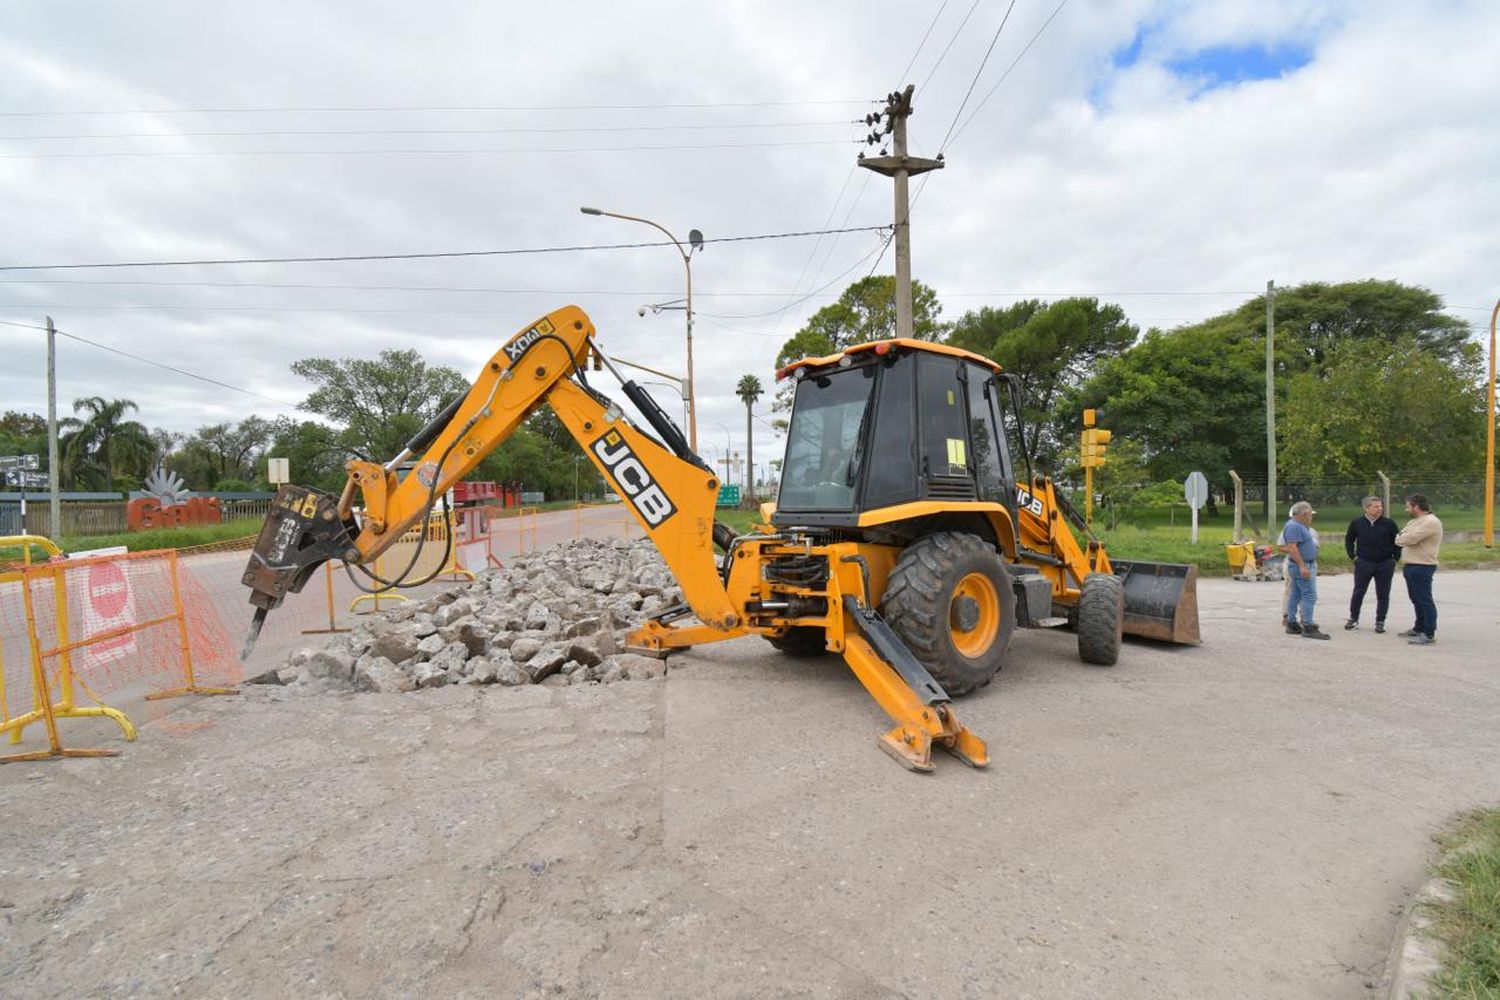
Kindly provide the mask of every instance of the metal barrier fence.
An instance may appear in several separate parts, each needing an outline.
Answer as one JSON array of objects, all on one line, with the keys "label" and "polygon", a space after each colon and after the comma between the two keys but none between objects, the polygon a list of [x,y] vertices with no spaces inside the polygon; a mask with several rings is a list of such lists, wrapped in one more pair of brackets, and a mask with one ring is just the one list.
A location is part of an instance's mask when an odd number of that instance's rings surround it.
[{"label": "metal barrier fence", "polygon": [[[185,584],[175,549],[103,556],[80,560],[62,559],[49,541],[32,536],[0,537],[0,545],[21,545],[25,554],[21,566],[0,574],[0,733],[8,733],[12,744],[20,743],[26,728],[40,722],[47,732],[47,749],[0,756],[0,762],[71,756],[115,755],[116,750],[86,750],[63,747],[57,720],[84,717],[107,717],[117,722],[127,740],[135,739],[135,727],[122,712],[103,703],[101,694],[143,684],[151,688],[147,700],[190,694],[234,694],[234,689],[199,686],[194,662],[213,664],[215,672],[233,681],[240,680],[236,670],[225,671],[216,622]],[[19,637],[28,668],[31,708],[13,716],[11,706],[18,670],[8,674],[3,640]],[[44,562],[32,562],[29,553],[36,546],[53,557]],[[79,688],[95,703],[91,707],[78,704]]]},{"label": "metal barrier fence", "polygon": [[[60,506],[61,535],[74,538],[95,535],[123,534],[129,531],[128,516],[128,502],[123,500],[75,500],[63,500]],[[23,518],[20,503],[9,499],[0,504],[0,535],[20,535],[51,536],[51,516],[46,494],[29,497]],[[262,521],[270,508],[270,498],[229,497],[220,499],[221,522],[226,523],[242,520]]]}]

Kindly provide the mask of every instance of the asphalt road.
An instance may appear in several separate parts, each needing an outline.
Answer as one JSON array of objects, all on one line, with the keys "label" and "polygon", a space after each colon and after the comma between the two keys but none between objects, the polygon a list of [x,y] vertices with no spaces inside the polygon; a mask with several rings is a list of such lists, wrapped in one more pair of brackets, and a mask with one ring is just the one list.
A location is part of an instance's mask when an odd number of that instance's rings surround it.
[{"label": "asphalt road", "polygon": [[[1339,630],[1350,577],[1322,580],[1328,643],[1284,636],[1278,624],[1280,585],[1209,580],[1199,586],[1205,644],[1190,649],[1131,642],[1114,669],[1081,665],[1067,632],[1022,632],[998,680],[956,706],[961,719],[989,742],[992,767],[976,772],[945,756],[931,776],[906,773],[874,746],[886,720],[838,659],[786,660],[754,637],[698,648],[673,659],[666,680],[579,688],[443,689],[407,695],[292,699],[277,688],[184,703],[126,747],[108,725],[80,720],[69,730],[90,743],[123,746],[123,757],[0,767],[0,984],[26,996],[231,995],[239,996],[894,997],[1364,997],[1376,994],[1402,906],[1426,877],[1435,834],[1460,810],[1500,800],[1496,738],[1500,573],[1440,572],[1438,645],[1412,648],[1394,634]],[[1404,629],[1408,611],[1398,582],[1392,622]]]}]

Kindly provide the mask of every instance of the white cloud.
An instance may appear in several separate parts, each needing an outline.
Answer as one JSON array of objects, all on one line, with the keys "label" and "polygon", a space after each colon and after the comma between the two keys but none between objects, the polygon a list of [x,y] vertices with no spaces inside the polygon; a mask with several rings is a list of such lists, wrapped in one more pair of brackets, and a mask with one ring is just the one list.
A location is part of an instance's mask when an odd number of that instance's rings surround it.
[{"label": "white cloud", "polygon": [[[582,203],[656,219],[682,236],[693,226],[714,237],[890,222],[890,182],[850,171],[864,127],[852,124],[892,88],[924,81],[968,5],[948,5],[906,81],[898,75],[939,8],[935,3],[542,5],[271,3],[245,7],[58,3],[0,12],[8,85],[0,110],[643,105],[866,99],[868,104],[702,109],[195,114],[0,118],[0,152],[586,148],[841,139],[846,145],[451,155],[273,155],[0,159],[2,263],[411,252],[646,241],[654,230],[577,213]],[[1500,11],[1489,3],[1070,2],[947,150],[948,166],[925,183],[913,217],[915,274],[940,292],[947,318],[1024,293],[1229,292],[1223,296],[1115,296],[1141,325],[1173,325],[1231,307],[1273,278],[1280,283],[1384,277],[1430,286],[1455,306],[1483,306],[1493,298],[1497,142],[1488,126],[1500,73],[1487,51]],[[74,333],[278,398],[298,400],[307,389],[287,368],[301,356],[365,356],[407,345],[470,374],[512,332],[567,301],[591,312],[609,352],[680,373],[685,366],[681,312],[638,318],[637,306],[681,296],[682,263],[669,248],[425,261],[48,273],[50,281],[214,282],[508,289],[478,292],[33,283],[35,275],[0,271],[0,319],[35,324],[48,312]],[[789,295],[829,282],[876,246],[870,233],[830,239],[711,244],[694,261],[700,439],[706,450],[742,445],[744,414],[732,386],[747,371],[768,383],[778,345],[871,264],[776,316]],[[276,407],[64,340],[58,396],[130,396],[146,422],[183,430]],[[913,150],[934,154],[1005,8],[981,5],[916,98]],[[1197,92],[1162,63],[1204,47],[1237,44],[1304,46],[1312,61],[1286,76]],[[42,335],[0,326],[0,409],[44,410]],[[1022,0],[975,88],[965,119],[1055,6]],[[652,131],[184,137],[202,131],[627,128]],[[16,136],[175,131],[159,139],[19,140]],[[1113,56],[1146,28],[1139,61],[1118,70]]]}]

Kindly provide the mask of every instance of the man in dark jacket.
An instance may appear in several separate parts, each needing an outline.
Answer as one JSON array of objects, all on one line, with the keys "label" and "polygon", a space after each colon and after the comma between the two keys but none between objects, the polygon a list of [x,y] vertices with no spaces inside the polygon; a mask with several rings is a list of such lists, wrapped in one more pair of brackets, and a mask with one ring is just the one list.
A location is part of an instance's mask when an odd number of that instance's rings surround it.
[{"label": "man in dark jacket", "polygon": [[1400,553],[1395,541],[1399,530],[1394,521],[1384,515],[1383,501],[1377,497],[1366,497],[1363,502],[1363,514],[1353,519],[1346,532],[1345,548],[1354,565],[1354,583],[1349,616],[1344,627],[1350,630],[1358,628],[1362,604],[1372,578],[1376,586],[1376,615],[1375,632],[1384,633],[1393,573]]}]

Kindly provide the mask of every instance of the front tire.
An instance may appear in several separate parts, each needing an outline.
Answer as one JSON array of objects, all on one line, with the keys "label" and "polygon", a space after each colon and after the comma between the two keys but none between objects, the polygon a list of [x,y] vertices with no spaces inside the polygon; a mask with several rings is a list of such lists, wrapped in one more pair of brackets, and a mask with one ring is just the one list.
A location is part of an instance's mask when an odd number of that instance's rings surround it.
[{"label": "front tire", "polygon": [[1124,592],[1123,581],[1118,577],[1105,573],[1092,573],[1084,579],[1078,604],[1077,629],[1079,655],[1083,662],[1111,667],[1117,662],[1123,637]]},{"label": "front tire", "polygon": [[1015,596],[1006,566],[993,546],[973,534],[941,532],[920,538],[907,546],[890,575],[880,611],[917,659],[952,698],[988,685],[1001,665],[1015,629]]}]

